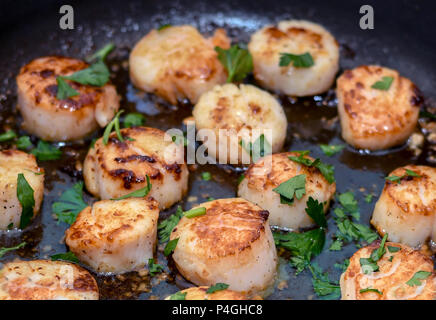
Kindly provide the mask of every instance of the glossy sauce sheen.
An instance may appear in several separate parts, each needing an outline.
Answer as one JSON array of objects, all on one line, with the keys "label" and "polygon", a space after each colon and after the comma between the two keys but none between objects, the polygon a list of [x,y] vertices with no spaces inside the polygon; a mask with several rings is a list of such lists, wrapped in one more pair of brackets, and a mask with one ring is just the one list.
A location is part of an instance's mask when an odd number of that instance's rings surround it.
[{"label": "glossy sauce sheen", "polygon": [[[288,122],[287,137],[283,151],[296,150],[311,150],[311,155],[334,165],[336,170],[337,193],[353,190],[359,202],[362,223],[368,224],[376,199],[384,186],[384,177],[397,167],[412,163],[434,166],[435,164],[426,160],[432,155],[431,145],[426,140],[423,151],[417,158],[405,145],[390,152],[372,156],[360,153],[348,146],[340,153],[331,158],[324,155],[318,147],[319,143],[346,144],[341,138],[334,94],[331,90],[324,95],[297,99],[280,97]],[[63,158],[59,161],[39,162],[45,170],[45,196],[42,209],[32,226],[21,235],[17,232],[0,235],[0,247],[16,245],[22,241],[29,242],[25,248],[5,255],[0,261],[10,261],[17,257],[25,259],[47,258],[51,255],[67,251],[65,245],[61,242],[67,225],[63,223],[58,224],[52,216],[51,207],[63,191],[82,178],[81,171],[75,170],[76,161],[83,161],[92,137],[102,136],[101,130],[82,143],[67,144],[63,149]],[[154,18],[151,24],[137,29],[132,22],[126,23],[127,33],[118,33],[113,41],[120,45],[110,57],[108,62],[112,70],[112,80],[122,98],[120,104],[121,108],[127,111],[143,112],[147,117],[146,125],[165,130],[172,128],[183,128],[182,120],[191,115],[192,106],[184,101],[177,107],[168,105],[154,96],[137,91],[131,86],[126,62],[131,47],[152,28],[167,22],[168,16],[162,15]],[[101,299],[161,299],[190,285],[177,272],[172,261],[167,262],[162,252],[164,246],[158,245],[157,262],[165,266],[165,274],[151,278],[141,273],[133,272],[118,276],[95,276],[99,286]],[[237,189],[237,179],[243,168],[205,165],[190,173],[189,193],[180,204],[186,210],[212,197],[216,199],[235,197]],[[280,258],[281,263],[278,282],[287,280],[287,286],[281,290],[275,288],[269,299],[311,299],[316,297],[313,293],[310,274],[306,271],[295,278],[295,270]],[[328,228],[326,246],[323,253],[315,259],[325,271],[329,272],[332,279],[339,280],[341,271],[333,267],[333,263],[340,263],[351,256],[357,249],[352,243],[339,252],[327,251],[336,228],[331,212],[338,204],[334,202],[327,214]],[[14,110],[16,100],[14,89],[2,91],[0,111],[0,122],[4,128],[7,124],[22,135],[18,125],[22,120]],[[78,57],[84,57],[95,49],[88,44],[69,49],[75,39],[65,38],[65,34],[56,34],[50,40],[56,53]],[[223,23],[218,25],[226,28],[233,39],[247,42],[251,33],[262,25],[258,22],[247,20],[244,28]],[[359,54],[353,59],[354,53],[346,46],[341,47],[341,65],[359,66]],[[36,56],[28,56],[17,62],[16,69],[0,70],[11,83],[21,64]],[[210,33],[217,27],[218,19],[213,22],[202,22],[197,18],[193,24],[198,23],[201,32]],[[103,31],[98,34],[98,46],[109,42]],[[207,171],[213,175],[212,181],[202,181],[201,174]],[[175,211],[177,205],[161,213],[161,220]],[[375,196],[372,203],[368,204],[362,199],[370,192]],[[34,55],[51,54],[42,45]],[[119,25],[113,26],[107,21],[107,27],[114,32],[121,29]],[[85,200],[89,203],[95,200],[85,192]],[[287,259],[286,253],[279,250],[279,255]],[[122,36],[131,33],[127,42]],[[0,148],[8,148],[7,143],[2,143]],[[22,55],[31,51],[28,46]],[[343,40],[338,35],[338,39],[341,44]],[[66,45],[59,49],[59,43]],[[324,25],[328,30],[330,25]]]}]

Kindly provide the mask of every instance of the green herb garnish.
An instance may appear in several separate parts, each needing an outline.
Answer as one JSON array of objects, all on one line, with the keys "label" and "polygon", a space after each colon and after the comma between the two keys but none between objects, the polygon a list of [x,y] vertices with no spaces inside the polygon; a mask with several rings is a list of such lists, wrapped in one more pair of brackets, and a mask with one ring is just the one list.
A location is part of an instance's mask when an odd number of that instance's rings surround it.
[{"label": "green herb garnish", "polygon": [[428,278],[432,273],[432,272],[423,271],[419,271],[415,273],[411,279],[406,282],[407,285],[412,286],[417,286],[421,285],[421,280],[424,280]]},{"label": "green herb garnish", "polygon": [[381,78],[383,79],[381,80],[376,82],[370,87],[372,88],[385,91],[389,90],[394,79],[394,78],[389,76],[385,76]]},{"label": "green herb garnish", "polygon": [[255,141],[254,143],[248,142],[250,143],[246,143],[242,138],[239,143],[244,150],[251,156],[254,162],[256,162],[259,158],[263,157],[272,153],[272,148],[270,144],[263,134],[261,134]]},{"label": "green herb garnish", "polygon": [[104,61],[109,53],[115,48],[115,45],[112,43],[107,44],[101,48],[92,55],[86,58],[86,61],[90,63],[96,60],[100,60]]},{"label": "green herb garnish", "polygon": [[388,246],[388,251],[391,253],[395,253],[401,250],[401,248],[399,247],[392,246]]},{"label": "green herb garnish", "polygon": [[253,62],[252,57],[248,50],[244,49],[237,45],[233,45],[230,49],[224,49],[219,47],[215,47],[215,50],[218,54],[218,58],[226,70],[228,74],[227,83],[230,83],[234,81],[239,82],[243,80],[253,69]]},{"label": "green herb garnish", "polygon": [[369,288],[362,289],[361,288],[360,293],[372,292],[376,293],[380,295],[384,295],[382,294],[384,293],[376,289],[368,287]]},{"label": "green herb garnish", "polygon": [[74,89],[66,82],[64,77],[60,76],[59,75],[56,79],[57,83],[57,99],[62,100],[67,99],[67,98],[79,95],[79,92]]},{"label": "green herb garnish", "polygon": [[171,24],[164,24],[160,26],[156,29],[159,31],[160,31],[172,26]]},{"label": "green herb garnish", "polygon": [[308,68],[314,65],[314,61],[311,54],[308,52],[305,53],[300,55],[297,55],[289,53],[280,53],[280,57],[279,66],[287,66],[292,62],[294,67],[299,68]]},{"label": "green herb garnish", "polygon": [[154,262],[154,259],[150,258],[148,261],[148,263],[149,273],[152,277],[161,272],[164,270],[164,267],[161,265]]},{"label": "green herb garnish", "polygon": [[322,144],[320,145],[319,145],[321,149],[324,154],[330,157],[342,151],[345,147],[344,145],[332,145]]},{"label": "green herb garnish", "polygon": [[112,199],[110,200],[121,200],[129,198],[137,197],[138,198],[142,198],[148,195],[152,188],[152,183],[151,185],[150,179],[148,175],[146,175],[147,186],[146,186],[142,188],[125,195],[122,196],[118,198]]},{"label": "green herb garnish", "polygon": [[177,239],[170,240],[167,244],[164,249],[164,254],[165,256],[169,256],[175,249],[179,240],[179,238],[175,238]]},{"label": "green herb garnish", "polygon": [[202,180],[206,181],[210,181],[212,178],[212,176],[210,172],[203,172],[201,176],[202,178]]},{"label": "green herb garnish", "polygon": [[26,244],[26,242],[23,242],[13,247],[5,248],[7,247],[0,248],[0,258],[4,256],[7,252],[13,251],[21,248],[25,246]]},{"label": "green herb garnish", "polygon": [[222,283],[216,283],[216,284],[208,288],[206,292],[207,294],[211,294],[214,293],[218,291],[226,290],[229,286],[228,284]]},{"label": "green herb garnish", "polygon": [[186,300],[186,297],[187,293],[178,292],[176,293],[171,295],[169,299],[170,300]]},{"label": "green herb garnish", "polygon": [[158,224],[158,231],[159,239],[161,243],[166,242],[169,240],[171,232],[178,223],[183,216],[183,211],[181,207],[182,206],[178,206],[176,212]]},{"label": "green herb garnish", "polygon": [[62,154],[62,151],[47,142],[40,140],[38,143],[36,148],[31,151],[31,152],[37,159],[41,161],[56,160],[60,159]]},{"label": "green herb garnish", "polygon": [[293,161],[310,167],[312,166],[317,168],[321,172],[324,177],[330,184],[334,182],[335,181],[334,174],[334,168],[332,165],[326,164],[322,162],[318,158],[313,161],[307,158],[304,157],[309,154],[309,151],[295,151],[293,152],[298,154],[298,156],[290,156],[289,159]]},{"label": "green herb garnish", "polygon": [[9,130],[1,134],[0,135],[0,142],[3,142],[11,140],[17,137],[16,133],[13,130]]},{"label": "green herb garnish", "polygon": [[22,136],[16,140],[16,145],[19,150],[26,150],[32,147],[33,145],[31,141],[29,136]]},{"label": "green herb garnish", "polygon": [[294,197],[299,201],[306,193],[305,185],[306,183],[306,174],[302,174],[293,177],[282,183],[277,187],[272,190],[280,195],[280,203],[285,204],[292,205],[294,201]]},{"label": "green herb garnish", "polygon": [[408,176],[413,177],[421,177],[420,175],[413,171],[409,169],[405,169],[406,173],[401,176],[391,175],[385,178],[385,180],[393,182],[400,184],[402,179]]},{"label": "green herb garnish", "polygon": [[63,192],[61,196],[58,201],[53,203],[52,208],[53,213],[55,214],[58,220],[58,223],[62,221],[70,225],[74,223],[76,219],[78,214],[89,205],[83,200],[83,183],[84,182],[80,181],[70,188]]},{"label": "green herb garnish", "polygon": [[109,123],[106,127],[104,131],[103,137],[103,141],[104,145],[108,145],[110,135],[113,130],[114,128],[119,141],[122,142],[125,140],[121,133],[120,128],[119,119],[120,115],[125,111],[121,110],[120,110]]},{"label": "green herb garnish", "polygon": [[206,208],[204,207],[198,207],[189,210],[183,213],[186,218],[192,218],[204,215],[206,214]]},{"label": "green herb garnish", "polygon": [[383,238],[381,242],[379,247],[377,249],[373,250],[369,258],[360,258],[360,264],[364,273],[367,274],[378,271],[379,267],[377,263],[386,252],[385,245],[386,239],[387,241],[388,234],[386,233]]},{"label": "green herb garnish", "polygon": [[144,125],[146,119],[145,116],[139,113],[129,113],[129,115],[128,113],[124,119],[123,124],[123,126],[126,128],[135,127]]},{"label": "green herb garnish", "polygon": [[322,269],[316,264],[314,263],[308,266],[312,274],[312,283],[315,294],[325,300],[332,300],[339,299],[341,293],[339,283],[335,281],[330,280],[327,272],[322,272]]},{"label": "green herb garnish", "polygon": [[67,261],[75,263],[79,263],[79,260],[73,252],[69,251],[70,252],[56,254],[52,255],[51,258],[52,261],[62,260],[63,261]]},{"label": "green herb garnish", "polygon": [[19,173],[17,179],[17,197],[21,205],[22,209],[20,220],[20,229],[23,229],[29,225],[34,214],[34,208],[35,204],[34,195],[34,191],[27,181],[22,173]]}]

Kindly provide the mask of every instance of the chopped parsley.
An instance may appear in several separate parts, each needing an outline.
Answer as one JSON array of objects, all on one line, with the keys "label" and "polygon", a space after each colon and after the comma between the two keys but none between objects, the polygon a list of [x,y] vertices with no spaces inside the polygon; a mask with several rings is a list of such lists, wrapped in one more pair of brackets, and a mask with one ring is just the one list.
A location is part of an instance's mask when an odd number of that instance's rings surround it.
[{"label": "chopped parsley", "polygon": [[121,133],[119,119],[120,115],[125,111],[121,110],[120,110],[109,123],[106,127],[104,131],[103,137],[103,141],[104,145],[108,145],[109,139],[111,132],[115,129],[116,134],[119,141],[122,142],[125,140]]},{"label": "chopped parsley", "polygon": [[89,205],[83,200],[83,183],[84,182],[80,181],[64,192],[62,194],[58,201],[54,202],[52,206],[52,211],[57,216],[58,222],[64,222],[70,225],[74,223],[79,213]]},{"label": "chopped parsley", "polygon": [[41,140],[39,141],[38,142],[37,147],[31,151],[31,152],[37,159],[41,161],[56,160],[60,159],[63,152],[56,147],[47,142]]},{"label": "chopped parsley", "polygon": [[206,214],[206,208],[204,207],[198,207],[189,210],[183,213],[186,218],[192,218],[204,215]]},{"label": "chopped parsley", "polygon": [[410,177],[421,177],[419,174],[409,169],[405,169],[406,173],[401,176],[391,175],[385,178],[385,180],[401,184],[401,180],[409,176]]},{"label": "chopped parsley", "polygon": [[144,125],[146,119],[145,116],[139,113],[128,113],[124,119],[123,124],[124,127],[127,128],[135,127]]},{"label": "chopped parsley", "polygon": [[293,152],[298,154],[298,156],[290,156],[289,159],[300,164],[302,164],[311,167],[311,166],[316,167],[330,184],[334,182],[335,181],[334,174],[334,167],[331,165],[323,163],[323,162],[318,158],[313,161],[307,158],[304,157],[309,154],[310,151],[295,151]]},{"label": "chopped parsley", "polygon": [[238,186],[245,178],[245,176],[246,175],[242,174],[238,177],[237,182]]},{"label": "chopped parsley", "polygon": [[148,261],[148,263],[149,273],[152,277],[161,272],[164,270],[164,267],[161,265],[154,262],[154,259],[150,258]]},{"label": "chopped parsley", "polygon": [[320,145],[319,145],[322,151],[325,155],[330,157],[342,151],[345,147],[344,145],[332,145],[322,144]]},{"label": "chopped parsley", "polygon": [[67,261],[75,263],[79,263],[79,260],[74,253],[69,251],[70,252],[55,254],[51,256],[51,260],[54,261],[60,260]]},{"label": "chopped parsley", "polygon": [[0,142],[10,141],[11,140],[17,137],[16,133],[12,130],[9,130],[1,134],[0,135]]},{"label": "chopped parsley", "polygon": [[251,156],[254,162],[256,162],[259,158],[263,157],[272,153],[272,148],[270,144],[263,134],[261,134],[255,141],[254,143],[248,142],[250,143],[246,143],[242,138],[239,143],[244,150]]},{"label": "chopped parsley", "polygon": [[305,185],[306,183],[306,174],[302,174],[293,177],[286,181],[282,183],[277,187],[272,190],[280,195],[280,203],[285,204],[292,205],[294,201],[294,197],[299,201],[306,193]]},{"label": "chopped parsley", "polygon": [[74,89],[65,81],[64,77],[60,76],[56,78],[57,84],[57,99],[62,100],[67,99],[67,98],[79,95],[79,92]]},{"label": "chopped parsley", "polygon": [[368,287],[369,288],[362,289],[361,288],[360,293],[373,292],[379,294],[379,295],[383,295],[383,292],[382,292],[377,289],[372,288]]},{"label": "chopped parsley", "polygon": [[206,181],[210,181],[212,178],[212,174],[211,176],[210,172],[203,172],[201,176],[202,178],[202,180]]},{"label": "chopped parsley", "polygon": [[29,225],[33,217],[34,213],[35,200],[34,197],[34,191],[27,181],[22,173],[19,173],[17,179],[17,197],[22,207],[22,211],[20,219],[20,229],[23,229]]},{"label": "chopped parsley", "polygon": [[216,284],[208,288],[206,292],[207,294],[211,294],[214,293],[218,291],[226,290],[229,286],[228,284],[222,283],[216,283]]},{"label": "chopped parsley", "polygon": [[109,53],[115,48],[115,45],[112,43],[108,43],[103,47],[98,50],[92,55],[90,57],[86,58],[86,61],[90,63],[96,60],[100,60],[104,61]]},{"label": "chopped parsley", "polygon": [[114,199],[110,199],[113,200],[122,200],[124,199],[136,197],[137,198],[142,198],[148,195],[152,188],[152,183],[151,185],[150,179],[148,175],[146,175],[146,179],[147,185],[144,187],[130,193]]},{"label": "chopped parsley", "polygon": [[186,292],[182,293],[183,292],[178,292],[174,294],[172,294],[169,298],[169,300],[186,300],[186,296],[187,294]]},{"label": "chopped parsley", "polygon": [[16,145],[19,150],[26,150],[32,147],[33,147],[33,145],[31,141],[29,136],[22,136],[18,138],[16,142]]},{"label": "chopped parsley", "polygon": [[280,57],[279,66],[287,66],[292,62],[293,66],[297,68],[308,68],[314,65],[314,61],[312,55],[308,52],[306,52],[306,53],[298,55],[299,54],[284,53],[280,53]]},{"label": "chopped parsley", "polygon": [[160,26],[156,29],[159,31],[163,30],[172,26],[171,24],[164,24]]},{"label": "chopped parsley", "polygon": [[339,299],[341,294],[339,283],[335,281],[330,280],[327,272],[323,272],[321,268],[316,264],[314,263],[308,266],[312,274],[312,283],[315,294],[325,300],[332,300]]},{"label": "chopped parsley", "polygon": [[411,279],[406,282],[407,285],[412,286],[417,286],[421,285],[421,280],[424,280],[428,278],[432,273],[432,272],[423,271],[419,271],[415,273]]},{"label": "chopped parsley", "polygon": [[175,238],[177,239],[170,240],[167,244],[164,249],[164,254],[165,256],[169,256],[175,249],[179,240],[179,238]]},{"label": "chopped parsley", "polygon": [[182,206],[178,206],[176,212],[168,217],[168,218],[159,223],[157,228],[160,242],[163,243],[168,241],[171,233],[174,228],[182,217],[183,215],[183,211],[181,207]]},{"label": "chopped parsley", "polygon": [[247,49],[243,49],[238,45],[234,45],[229,49],[224,49],[217,46],[215,50],[218,54],[218,58],[219,60],[226,70],[228,75],[227,79],[227,83],[235,82],[239,82],[243,80],[253,69],[253,60],[251,55]]},{"label": "chopped parsley", "polygon": [[340,263],[336,263],[335,262],[334,267],[342,271],[343,272],[345,272],[348,267],[350,263],[350,260],[349,259],[345,259],[342,263],[338,264]]},{"label": "chopped parsley", "polygon": [[365,196],[365,202],[367,203],[371,203],[373,199],[373,195],[371,194],[369,194]]},{"label": "chopped parsley", "polygon": [[372,88],[385,91],[389,90],[390,87],[393,82],[394,78],[389,76],[383,76],[381,80],[374,83],[371,87]]},{"label": "chopped parsley", "polygon": [[401,250],[401,248],[399,247],[392,246],[388,246],[388,251],[391,253],[395,253]]},{"label": "chopped parsley", "polygon": [[8,252],[12,251],[17,250],[25,246],[26,244],[26,242],[23,242],[13,247],[7,247],[9,248],[4,247],[0,248],[0,258],[2,257]]},{"label": "chopped parsley", "polygon": [[378,248],[374,250],[373,250],[369,258],[360,258],[360,264],[362,268],[363,273],[366,274],[370,274],[368,273],[379,271],[379,267],[377,263],[386,252],[385,245],[386,239],[387,241],[388,234],[386,233],[383,238]]}]

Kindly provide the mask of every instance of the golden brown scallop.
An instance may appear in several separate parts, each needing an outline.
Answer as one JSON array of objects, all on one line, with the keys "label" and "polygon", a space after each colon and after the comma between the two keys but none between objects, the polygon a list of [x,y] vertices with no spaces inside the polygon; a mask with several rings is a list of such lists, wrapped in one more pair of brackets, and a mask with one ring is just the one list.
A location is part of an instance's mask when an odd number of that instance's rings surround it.
[{"label": "golden brown scallop", "polygon": [[[431,258],[407,246],[398,243],[388,242],[385,245],[386,252],[383,256],[377,263],[380,271],[364,273],[359,259],[370,257],[372,251],[376,249],[380,246],[380,241],[375,241],[370,245],[359,250],[350,258],[350,263],[346,271],[342,274],[340,282],[342,297],[343,300],[434,300],[436,297],[436,281]],[[430,272],[424,279],[420,280],[420,284],[413,285],[410,281],[416,273],[421,271]],[[365,292],[365,289],[377,289],[380,293],[371,291]]]},{"label": "golden brown scallop", "polygon": [[[413,247],[420,246],[428,240],[436,241],[436,233],[433,232],[436,224],[436,169],[428,166],[407,165],[407,166],[396,169],[388,175],[391,176],[404,177],[398,182],[386,181],[384,188],[380,197],[375,206],[371,222],[382,236],[387,232],[389,236],[388,240],[403,243]],[[416,177],[407,175],[406,169],[410,170],[420,176]]]},{"label": "golden brown scallop", "polygon": [[34,210],[34,218],[39,211],[43,199],[44,191],[44,169],[38,167],[35,156],[18,150],[4,150],[0,152],[0,201],[2,205],[0,207],[0,229],[15,228],[19,228],[22,211],[22,207],[17,196],[17,184],[18,174],[22,173],[24,177],[33,190],[35,203]]},{"label": "golden brown scallop", "polygon": [[121,273],[140,269],[144,267],[149,259],[153,258],[153,254],[156,242],[157,224],[159,213],[158,204],[152,197],[145,198],[130,198],[122,200],[104,200],[96,202],[79,213],[76,220],[66,232],[65,241],[71,251],[82,261],[98,273]]},{"label": "golden brown scallop", "polygon": [[167,27],[161,30],[152,30],[137,43],[131,52],[129,60],[131,81],[137,87],[145,91],[154,93],[174,104],[179,100],[187,98],[192,103],[196,103],[200,95],[209,90],[217,84],[224,83],[227,77],[225,69],[221,64],[214,49],[216,45],[225,49],[230,47],[230,40],[223,29],[217,29],[213,37],[206,39],[193,27],[188,25]]},{"label": "golden brown scallop", "polygon": [[[217,86],[202,95],[193,110],[193,114],[199,138],[203,141],[209,155],[216,158],[219,163],[233,164],[250,163],[250,151],[241,146],[241,141],[245,144],[254,143],[263,133],[271,148],[272,153],[279,152],[283,146],[286,136],[287,122],[285,114],[281,105],[271,94],[252,85],[244,85],[226,84]],[[209,137],[212,132],[216,139]]]},{"label": "golden brown scallop", "polygon": [[[254,75],[256,79],[263,87],[289,95],[298,96],[305,96],[318,94],[326,91],[332,86],[336,74],[339,68],[339,46],[334,37],[323,27],[312,22],[301,20],[280,21],[277,26],[267,25],[253,34],[249,43],[248,48],[253,57],[254,69]],[[302,67],[296,67],[291,63],[287,66],[279,66],[281,52],[297,55],[308,53],[312,56],[314,65],[306,68]]]},{"label": "golden brown scallop", "polygon": [[203,203],[198,206],[206,208],[206,214],[193,218],[183,217],[172,231],[170,240],[179,239],[176,247],[172,256],[179,271],[185,278],[197,285],[208,286],[218,283],[225,283],[229,285],[228,289],[250,294],[262,292],[268,288],[274,281],[277,265],[277,255],[275,245],[268,221],[268,212],[253,204],[241,198],[231,198],[215,200]]},{"label": "golden brown scallop", "polygon": [[[298,156],[298,153],[287,152],[266,156],[250,166],[243,176],[245,176],[238,186],[238,196],[250,201],[256,204],[270,213],[269,218],[269,224],[296,230],[314,225],[314,221],[306,214],[306,203],[309,197],[324,203],[324,211],[326,212],[329,206],[330,201],[333,197],[336,190],[336,184],[328,182],[317,168],[303,165],[290,160],[288,156]],[[272,190],[282,183],[298,175],[305,175],[305,186],[306,194],[300,199],[294,198],[292,205],[286,204],[282,204],[280,200],[280,195]],[[314,160],[312,157],[305,155],[306,159]]]},{"label": "golden brown scallop", "polygon": [[[361,66],[351,70],[346,70],[337,80],[337,87],[338,109],[342,131],[342,137],[352,146],[362,149],[375,150],[386,149],[404,143],[413,132],[417,124],[420,106],[422,99],[416,86],[408,79],[400,76],[398,72],[388,68],[371,65],[369,66]],[[383,90],[372,88],[375,83],[383,80],[383,77],[391,77],[393,80],[388,90]]]},{"label": "golden brown scallop", "polygon": [[83,172],[86,187],[93,195],[103,199],[110,199],[120,197],[147,186],[147,174],[152,185],[149,195],[159,202],[159,209],[164,209],[181,200],[188,187],[188,168],[184,161],[184,149],[183,144],[174,143],[171,136],[158,129],[145,127],[134,127],[120,130],[125,139],[124,143],[119,141],[115,132],[111,133],[107,146],[101,137],[89,151],[85,159]]},{"label": "golden brown scallop", "polygon": [[18,107],[24,119],[23,128],[27,131],[45,140],[53,141],[76,140],[84,137],[99,127],[104,127],[113,117],[119,106],[119,98],[113,85],[107,84],[102,87],[83,85],[66,80],[65,81],[80,94],[63,100],[56,99],[58,89],[56,80],[57,76],[66,76],[88,67],[86,63],[77,59],[56,56],[40,57],[22,67],[17,77],[18,97]]},{"label": "golden brown scallop", "polygon": [[38,260],[32,261],[17,261],[4,264],[0,272],[0,300],[99,300],[99,292],[97,284],[95,280],[88,271],[72,263],[58,261]]}]

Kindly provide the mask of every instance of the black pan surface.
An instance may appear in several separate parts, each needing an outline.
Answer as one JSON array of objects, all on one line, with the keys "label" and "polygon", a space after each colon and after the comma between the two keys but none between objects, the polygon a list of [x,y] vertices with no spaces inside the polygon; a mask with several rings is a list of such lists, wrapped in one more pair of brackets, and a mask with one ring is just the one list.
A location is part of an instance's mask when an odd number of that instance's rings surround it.
[{"label": "black pan surface", "polygon": [[[380,64],[397,70],[414,81],[427,98],[425,104],[429,108],[436,107],[434,90],[436,86],[436,41],[433,23],[436,4],[429,1],[325,1],[318,0],[292,1],[257,0],[253,1],[202,1],[198,0],[182,1],[69,1],[75,10],[75,30],[59,30],[59,7],[64,3],[57,1],[7,1],[0,2],[0,116],[1,132],[8,126],[23,134],[19,127],[21,119],[15,108],[16,98],[15,77],[22,65],[39,56],[55,54],[82,58],[108,42],[114,42],[117,47],[108,60],[113,72],[113,80],[122,99],[121,106],[124,110],[143,112],[147,118],[146,125],[163,129],[182,128],[182,119],[191,115],[191,105],[170,106],[153,96],[139,92],[129,83],[127,60],[131,47],[151,29],[164,24],[192,24],[208,35],[217,27],[225,27],[235,42],[247,42],[251,33],[265,24],[292,18],[312,20],[323,25],[332,32],[341,45],[341,70],[364,64]],[[341,153],[329,159],[318,148],[319,143],[345,143],[341,140],[334,93],[332,89],[328,94],[301,99],[280,97],[288,119],[288,136],[284,150],[311,150],[311,154],[333,164],[336,169],[337,191],[341,193],[352,189],[359,201],[362,223],[368,224],[376,199],[383,187],[385,176],[396,167],[411,163],[436,165],[436,147],[426,140],[422,153],[417,155],[405,146],[381,153],[371,154],[348,147]],[[62,237],[68,225],[56,223],[50,207],[63,191],[81,179],[81,172],[75,169],[75,162],[83,159],[92,138],[101,135],[101,130],[85,141],[71,144],[61,144],[64,154],[61,161],[39,163],[46,169],[46,191],[41,213],[31,227],[21,233],[14,231],[0,234],[0,247],[17,244],[24,240],[29,243],[25,248],[6,254],[0,261],[5,262],[16,258],[27,259],[48,258],[53,254],[67,251]],[[158,262],[165,265],[165,273],[153,279],[135,272],[120,276],[97,276],[102,299],[160,299],[190,285],[176,271],[171,262],[167,263],[160,248],[157,254]],[[214,167],[206,164],[191,172],[189,193],[181,204],[185,210],[207,199],[207,197],[222,198],[235,196],[239,171],[231,167]],[[312,289],[310,272],[306,271],[297,276],[283,257],[280,265],[279,288],[275,288],[268,299],[317,299]],[[351,256],[357,249],[356,244],[347,245],[340,253],[327,251],[336,228],[330,213],[326,249],[315,260],[334,279],[339,279],[340,271],[333,266]],[[375,30],[361,30],[359,26],[359,7],[364,4],[372,4],[375,11]],[[214,179],[208,182],[200,180],[203,171],[212,172]],[[362,199],[371,192],[376,198],[369,204]],[[174,207],[160,214],[165,217],[175,211]],[[86,194],[86,201],[96,201]],[[426,132],[421,126],[416,132]],[[3,143],[0,148],[9,147]]]}]

